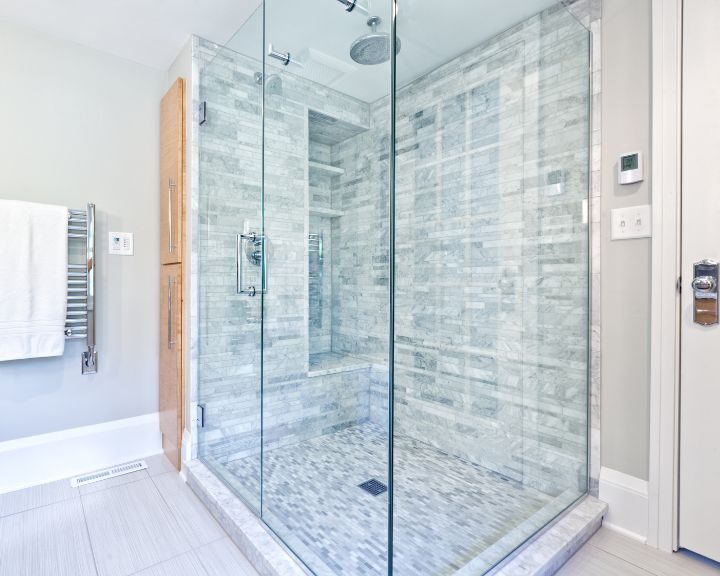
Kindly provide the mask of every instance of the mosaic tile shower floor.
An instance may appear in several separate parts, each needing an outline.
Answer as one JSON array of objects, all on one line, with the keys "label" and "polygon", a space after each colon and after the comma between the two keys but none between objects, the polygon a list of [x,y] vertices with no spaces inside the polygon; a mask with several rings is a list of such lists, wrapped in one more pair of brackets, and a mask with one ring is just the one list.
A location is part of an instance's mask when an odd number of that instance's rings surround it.
[{"label": "mosaic tile shower floor", "polygon": [[[428,445],[406,437],[397,437],[395,441],[394,546],[394,574],[408,576],[453,574],[472,561],[472,574],[481,574],[547,522],[579,495],[569,495],[557,499],[498,474],[439,451]],[[373,478],[387,484],[387,436],[380,427],[367,423],[265,453],[263,506],[265,521],[318,576],[345,575],[359,576],[387,574],[387,523],[388,493],[373,496],[358,486]],[[242,493],[259,494],[259,459],[247,457],[234,460],[230,457],[223,466],[225,479],[236,479]]]}]

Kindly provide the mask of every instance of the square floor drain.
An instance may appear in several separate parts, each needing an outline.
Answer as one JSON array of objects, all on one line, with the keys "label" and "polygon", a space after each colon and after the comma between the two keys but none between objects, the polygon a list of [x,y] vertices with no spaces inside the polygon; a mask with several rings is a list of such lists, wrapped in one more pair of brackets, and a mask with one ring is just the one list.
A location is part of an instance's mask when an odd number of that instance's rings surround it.
[{"label": "square floor drain", "polygon": [[368,492],[374,496],[379,495],[387,491],[387,486],[381,482],[375,479],[371,479],[359,485],[359,487]]}]

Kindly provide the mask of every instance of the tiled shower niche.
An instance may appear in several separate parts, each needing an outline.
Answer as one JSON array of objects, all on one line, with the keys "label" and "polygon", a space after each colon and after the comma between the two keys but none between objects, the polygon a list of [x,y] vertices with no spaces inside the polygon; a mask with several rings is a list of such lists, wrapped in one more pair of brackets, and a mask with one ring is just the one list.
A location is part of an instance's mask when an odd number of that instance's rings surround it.
[{"label": "tiled shower niche", "polygon": [[[343,249],[334,254],[333,246],[341,237],[346,220],[344,211],[340,208],[342,201],[341,195],[349,184],[341,177],[345,176],[346,168],[338,166],[338,145],[369,130],[369,126],[359,126],[314,110],[308,110],[308,197],[309,224],[308,245],[308,329],[309,375],[313,375],[330,370],[336,372],[369,368],[368,361],[351,356],[338,348],[334,334],[334,317],[342,318],[344,305],[350,305],[351,301],[344,302],[337,295],[339,284],[344,281],[342,276],[334,273],[334,261],[348,255]],[[369,175],[357,174],[358,181]]]}]

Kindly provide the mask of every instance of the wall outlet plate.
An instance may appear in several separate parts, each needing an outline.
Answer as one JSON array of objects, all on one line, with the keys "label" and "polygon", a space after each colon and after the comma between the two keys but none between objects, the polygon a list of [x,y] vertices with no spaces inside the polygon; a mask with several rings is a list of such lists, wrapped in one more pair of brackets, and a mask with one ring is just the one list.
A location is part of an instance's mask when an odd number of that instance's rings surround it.
[{"label": "wall outlet plate", "polygon": [[634,239],[651,237],[651,207],[648,205],[637,206],[612,210],[612,219],[611,240],[617,240]]},{"label": "wall outlet plate", "polygon": [[133,233],[125,232],[109,232],[109,247],[108,252],[110,255],[133,256],[134,252],[134,237]]}]

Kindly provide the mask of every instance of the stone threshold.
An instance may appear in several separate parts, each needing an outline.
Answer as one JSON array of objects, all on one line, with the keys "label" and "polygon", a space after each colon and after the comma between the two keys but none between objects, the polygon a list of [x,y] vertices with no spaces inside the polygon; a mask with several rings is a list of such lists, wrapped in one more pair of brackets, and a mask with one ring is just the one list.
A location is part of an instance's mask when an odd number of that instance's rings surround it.
[{"label": "stone threshold", "polygon": [[[247,506],[200,460],[193,460],[182,465],[189,485],[261,576],[306,576],[312,573],[303,566],[295,556]],[[608,508],[606,504],[590,496],[586,496],[573,505],[563,514],[489,572],[486,576],[548,576],[553,574],[583,546],[600,527]],[[499,553],[493,548],[504,546],[501,540],[457,572],[457,576],[479,574],[476,568],[487,565],[487,558]],[[527,529],[534,522],[531,517],[520,529]]]}]

